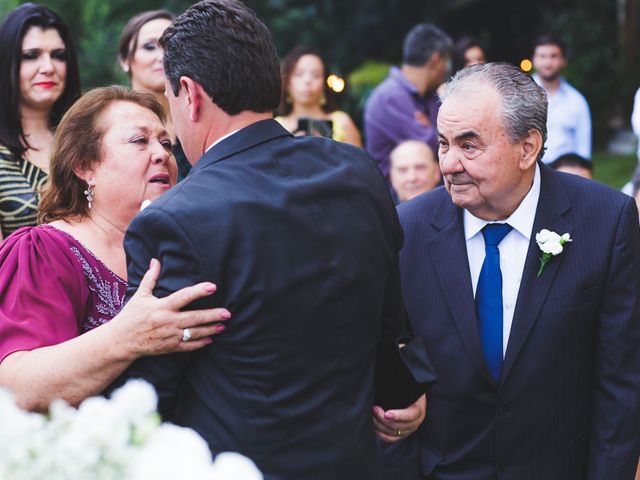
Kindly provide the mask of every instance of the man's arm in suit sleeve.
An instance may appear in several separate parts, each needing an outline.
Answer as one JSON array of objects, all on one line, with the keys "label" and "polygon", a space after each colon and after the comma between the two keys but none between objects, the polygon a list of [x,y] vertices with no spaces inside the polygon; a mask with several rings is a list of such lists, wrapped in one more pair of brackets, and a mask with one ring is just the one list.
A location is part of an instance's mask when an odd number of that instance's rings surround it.
[{"label": "man's arm in suit sleeve", "polygon": [[610,266],[599,309],[599,324],[596,348],[596,361],[588,475],[588,479],[633,479],[640,449],[640,235],[637,210],[633,199],[629,198],[620,216],[611,256]]},{"label": "man's arm in suit sleeve", "polygon": [[436,381],[435,373],[422,343],[419,339],[414,339],[410,329],[410,325],[407,318],[402,295],[398,254],[403,242],[402,228],[394,211],[394,225],[397,251],[394,256],[394,261],[387,281],[382,316],[382,333],[378,349],[378,358],[376,366],[376,404],[381,406],[385,409],[401,409],[408,406],[422,395],[430,385]]},{"label": "man's arm in suit sleeve", "polygon": [[[127,232],[125,239],[125,250],[127,255],[129,288],[126,295],[129,299],[135,292],[153,257],[161,262],[161,273],[154,291],[156,297],[163,298],[184,287],[196,284],[204,280],[201,266],[195,248],[186,234],[171,216],[158,209],[148,208],[134,219]],[[177,391],[186,367],[190,360],[192,353],[174,353],[165,355],[140,358],[131,365],[123,375],[118,383],[122,383],[129,378],[141,378],[153,384],[159,396],[159,411],[165,419],[170,419],[175,403]],[[211,308],[213,301],[210,296],[197,301],[197,308]],[[192,303],[190,308],[195,307]]]}]

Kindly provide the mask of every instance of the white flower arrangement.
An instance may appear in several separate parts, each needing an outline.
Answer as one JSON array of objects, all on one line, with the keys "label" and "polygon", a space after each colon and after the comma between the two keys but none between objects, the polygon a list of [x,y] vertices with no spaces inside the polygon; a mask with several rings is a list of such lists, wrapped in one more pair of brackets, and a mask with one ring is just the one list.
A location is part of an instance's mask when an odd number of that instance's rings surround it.
[{"label": "white flower arrangement", "polygon": [[195,431],[169,424],[161,424],[156,410],[157,398],[154,390],[149,384],[140,380],[132,380],[115,392],[110,399],[99,397],[88,398],[76,409],[59,400],[53,403],[47,416],[18,409],[10,392],[0,389],[0,479],[25,480],[172,480],[183,478],[198,480],[262,480],[263,476],[251,460],[237,453],[222,453],[213,460],[207,444]]},{"label": "white flower arrangement", "polygon": [[537,276],[540,276],[549,260],[554,256],[558,255],[563,252],[564,246],[567,243],[572,242],[572,240],[569,233],[566,233],[561,236],[555,232],[544,229],[537,233],[535,239],[542,253],[541,262]]}]

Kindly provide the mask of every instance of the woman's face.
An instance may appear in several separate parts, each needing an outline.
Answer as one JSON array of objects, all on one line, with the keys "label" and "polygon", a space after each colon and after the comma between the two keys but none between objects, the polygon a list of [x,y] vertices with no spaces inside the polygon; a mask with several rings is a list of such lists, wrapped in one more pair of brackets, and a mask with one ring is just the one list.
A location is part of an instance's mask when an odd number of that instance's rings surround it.
[{"label": "woman's face", "polygon": [[152,20],[143,25],[139,31],[136,50],[131,54],[129,64],[132,86],[135,90],[139,90],[160,93],[164,92],[164,72],[162,60],[163,51],[158,42],[159,39],[164,31],[170,24],[170,20],[161,18]]},{"label": "woman's face", "polygon": [[21,102],[22,106],[39,110],[51,110],[54,104],[60,97],[64,91],[67,71],[66,54],[66,47],[57,30],[52,28],[44,29],[37,27],[30,27],[23,37],[19,75]]},{"label": "woman's face", "polygon": [[467,49],[464,53],[465,68],[467,66],[478,64],[482,64],[486,63],[486,60],[484,52],[479,46],[474,46]]},{"label": "woman's face", "polygon": [[305,105],[315,105],[320,103],[324,90],[324,66],[321,59],[317,56],[312,54],[307,54],[300,57],[291,75],[289,82],[289,93],[294,103]]},{"label": "woman's face", "polygon": [[152,111],[131,102],[120,101],[114,103],[103,112],[98,120],[104,129],[100,162],[82,176],[88,182],[94,185],[93,209],[102,215],[117,219],[125,227],[139,210],[144,200],[154,200],[176,183],[177,169],[175,160],[171,153],[171,140],[161,121]]}]

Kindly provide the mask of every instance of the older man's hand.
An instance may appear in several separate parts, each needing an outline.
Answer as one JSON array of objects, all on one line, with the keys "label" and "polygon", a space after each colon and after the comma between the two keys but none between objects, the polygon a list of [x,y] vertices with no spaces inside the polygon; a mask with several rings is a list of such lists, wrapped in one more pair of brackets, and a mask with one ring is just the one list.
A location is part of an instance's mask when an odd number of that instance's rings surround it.
[{"label": "older man's hand", "polygon": [[380,406],[373,406],[373,418],[376,435],[382,440],[388,443],[395,442],[404,438],[416,431],[425,418],[426,408],[426,398],[423,394],[415,403],[404,409],[390,410],[385,411]]}]

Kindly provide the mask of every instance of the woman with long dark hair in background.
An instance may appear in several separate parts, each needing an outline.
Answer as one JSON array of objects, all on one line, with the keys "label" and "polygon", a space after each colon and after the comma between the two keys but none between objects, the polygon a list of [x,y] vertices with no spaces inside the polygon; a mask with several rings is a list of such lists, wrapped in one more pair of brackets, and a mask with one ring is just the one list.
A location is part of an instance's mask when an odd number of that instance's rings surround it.
[{"label": "woman with long dark hair in background", "polygon": [[37,218],[36,210],[40,197],[40,189],[47,179],[53,131],[63,115],[80,94],[80,82],[76,52],[67,27],[60,17],[46,6],[28,3],[11,11],[0,26],[0,120],[0,225],[0,238],[5,237],[21,227],[35,225]]}]

